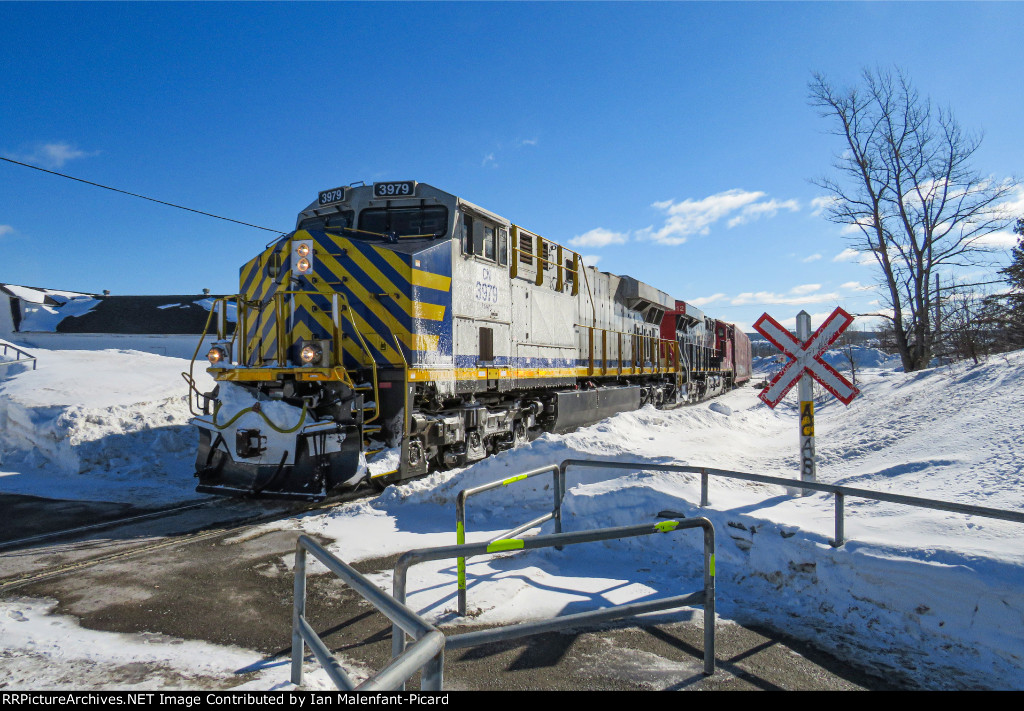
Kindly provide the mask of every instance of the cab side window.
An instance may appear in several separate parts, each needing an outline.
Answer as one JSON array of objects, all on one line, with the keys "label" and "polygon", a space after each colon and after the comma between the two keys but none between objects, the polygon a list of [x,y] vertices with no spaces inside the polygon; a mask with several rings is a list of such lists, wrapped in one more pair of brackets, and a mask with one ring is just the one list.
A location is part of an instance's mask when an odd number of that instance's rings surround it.
[{"label": "cab side window", "polygon": [[471,215],[464,214],[461,227],[460,240],[461,241],[463,254],[474,254],[473,243],[473,225],[474,221]]},{"label": "cab side window", "polygon": [[508,233],[506,228],[503,227],[498,229],[498,237],[497,260],[499,265],[507,265],[508,247]]},{"label": "cab side window", "polygon": [[479,257],[496,262],[500,265],[507,265],[509,244],[508,231],[505,227],[497,227],[493,224],[469,214],[463,214],[461,226],[458,236],[462,246],[463,254],[472,254]]},{"label": "cab side window", "polygon": [[474,220],[472,229],[473,233],[473,254],[492,260],[495,260],[495,228],[481,220]]}]

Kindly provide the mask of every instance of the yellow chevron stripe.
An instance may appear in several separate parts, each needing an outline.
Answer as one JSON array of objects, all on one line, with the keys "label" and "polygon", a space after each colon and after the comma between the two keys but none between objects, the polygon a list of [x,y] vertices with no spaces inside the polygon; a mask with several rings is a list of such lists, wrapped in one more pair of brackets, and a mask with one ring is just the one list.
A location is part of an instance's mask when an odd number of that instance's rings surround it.
[{"label": "yellow chevron stripe", "polygon": [[420,351],[437,351],[440,337],[436,335],[422,334],[417,333],[413,335],[413,349]]},{"label": "yellow chevron stripe", "polygon": [[415,301],[412,304],[412,317],[437,321],[442,321],[444,318],[445,306],[431,304]]},{"label": "yellow chevron stripe", "polygon": [[260,260],[260,255],[246,263],[241,270],[240,279],[240,285],[244,285],[252,276],[253,272]]},{"label": "yellow chevron stripe", "polygon": [[[333,320],[330,314],[318,308],[316,312],[312,312],[313,297],[305,294],[295,295],[296,305],[304,308],[327,334],[333,335]],[[363,363],[368,363],[368,357],[356,339],[342,337],[342,348],[358,362]],[[293,342],[300,337],[306,340],[312,340],[314,336],[307,324],[297,323],[289,336]],[[361,328],[365,338],[368,327]]]},{"label": "yellow chevron stripe", "polygon": [[451,277],[415,269],[413,269],[412,274],[411,283],[416,286],[421,286],[437,290],[446,292],[450,291],[451,281]]},{"label": "yellow chevron stripe", "polygon": [[395,251],[374,245],[370,245],[372,249],[386,261],[407,281],[412,283],[411,267]]}]

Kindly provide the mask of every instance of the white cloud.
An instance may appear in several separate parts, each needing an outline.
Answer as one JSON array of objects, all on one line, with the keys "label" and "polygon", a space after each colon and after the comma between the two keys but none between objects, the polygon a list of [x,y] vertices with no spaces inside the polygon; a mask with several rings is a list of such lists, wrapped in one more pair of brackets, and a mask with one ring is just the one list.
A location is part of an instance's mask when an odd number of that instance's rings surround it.
[{"label": "white cloud", "polygon": [[55,169],[63,167],[69,161],[81,158],[99,155],[99,151],[90,152],[82,151],[67,143],[49,143],[40,146],[30,153],[18,155],[12,157],[23,162],[41,166],[48,169]]},{"label": "white cloud", "polygon": [[498,165],[495,159],[495,154],[492,152],[485,155],[481,163],[482,167],[486,167],[489,165],[496,168]]},{"label": "white cloud", "polygon": [[643,237],[665,245],[678,245],[684,243],[690,234],[709,234],[711,225],[728,215],[742,209],[764,197],[765,193],[733,189],[698,200],[687,199],[677,203],[670,200],[652,203],[653,207],[667,214],[666,222],[660,229],[648,228],[642,231]]},{"label": "white cloud", "polygon": [[596,266],[601,259],[601,255],[581,255],[580,258],[586,266]]},{"label": "white cloud", "polygon": [[631,241],[652,241],[666,245],[673,246],[685,243],[691,234],[708,235],[712,225],[730,215],[734,215],[726,225],[731,228],[764,217],[771,218],[781,210],[799,211],[799,203],[795,200],[761,200],[766,194],[760,191],[748,191],[733,189],[697,200],[687,199],[680,202],[669,200],[652,203],[652,207],[666,214],[665,223],[659,228],[652,226],[629,232],[617,233],[601,228],[597,228],[570,240],[571,245],[603,247],[609,244]]},{"label": "white cloud", "polygon": [[533,138],[531,139],[521,139],[517,142],[518,146],[534,146],[538,145],[539,139]]},{"label": "white cloud", "polygon": [[1006,231],[1000,231],[984,235],[973,241],[973,245],[995,248],[1006,249],[1010,249],[1016,246],[1019,236],[1014,233]]},{"label": "white cloud", "polygon": [[728,227],[730,228],[756,220],[763,216],[770,218],[775,216],[780,209],[787,209],[793,212],[799,211],[799,203],[795,200],[789,200],[781,202],[773,199],[763,202],[754,203],[743,208],[740,214],[728,221]]},{"label": "white cloud", "polygon": [[872,285],[863,285],[857,281],[851,281],[842,284],[839,288],[855,291],[869,291],[875,289],[876,287]]},{"label": "white cloud", "polygon": [[999,212],[1007,219],[1012,219],[1024,217],[1024,184],[1017,187],[1013,197],[998,205]]},{"label": "white cloud", "polygon": [[821,196],[811,200],[812,215],[816,217],[822,216],[825,212],[828,209],[839,202],[839,199],[835,196]]},{"label": "white cloud", "polygon": [[804,263],[808,263],[816,261],[821,259],[822,257],[821,253],[817,253],[804,258],[801,261]]},{"label": "white cloud", "polygon": [[753,304],[761,304],[768,305],[772,304],[795,305],[829,302],[837,302],[841,297],[836,293],[796,294],[786,295],[769,292],[746,292],[738,295],[729,302],[733,305],[737,306]]},{"label": "white cloud", "polygon": [[627,242],[629,238],[628,233],[618,233],[602,228],[595,228],[581,235],[572,238],[568,241],[571,246],[582,247],[604,247],[610,244],[621,244]]},{"label": "white cloud", "polygon": [[0,237],[8,234],[13,233],[14,229],[11,225],[0,225]]},{"label": "white cloud", "polygon": [[861,252],[858,251],[851,248],[847,248],[833,257],[832,262],[853,261],[857,259],[861,256]]},{"label": "white cloud", "polygon": [[717,293],[710,296],[687,300],[688,303],[698,308],[722,299],[726,297],[726,294],[722,293]]},{"label": "white cloud", "polygon": [[803,285],[797,286],[791,289],[789,293],[796,294],[806,294],[821,290],[821,284],[807,284]]}]

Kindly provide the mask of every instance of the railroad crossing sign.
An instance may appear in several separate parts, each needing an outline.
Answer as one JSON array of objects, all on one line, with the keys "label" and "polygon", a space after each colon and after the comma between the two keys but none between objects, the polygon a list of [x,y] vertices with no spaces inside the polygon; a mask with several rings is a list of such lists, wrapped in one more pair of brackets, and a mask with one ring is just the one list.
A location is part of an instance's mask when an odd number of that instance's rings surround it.
[{"label": "railroad crossing sign", "polygon": [[822,355],[852,323],[854,318],[842,308],[837,308],[814,333],[802,343],[787,330],[765,312],[753,326],[781,351],[790,360],[771,381],[768,386],[760,395],[760,399],[773,409],[805,373],[815,379],[830,393],[847,405],[859,394],[859,390],[822,359]]},{"label": "railroad crossing sign", "polygon": [[[853,317],[841,308],[837,308],[812,336],[810,315],[804,310],[797,315],[797,338],[765,312],[753,326],[790,360],[759,395],[760,399],[774,409],[792,387],[799,382],[800,419],[801,480],[816,481],[816,458],[814,428],[814,405],[810,380],[814,379],[847,406],[860,391],[820,357],[853,321]],[[804,489],[805,495],[811,491]]]}]

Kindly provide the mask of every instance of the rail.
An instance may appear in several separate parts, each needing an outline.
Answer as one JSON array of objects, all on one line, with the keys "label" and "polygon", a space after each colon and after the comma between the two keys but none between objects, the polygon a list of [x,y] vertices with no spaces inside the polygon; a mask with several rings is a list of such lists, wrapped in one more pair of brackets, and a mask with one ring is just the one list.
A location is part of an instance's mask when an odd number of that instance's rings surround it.
[{"label": "rail", "polygon": [[835,496],[835,537],[828,542],[834,547],[842,547],[846,541],[844,527],[844,501],[847,496],[862,498],[928,509],[952,512],[1020,523],[1024,523],[1024,513],[967,504],[956,503],[837,485],[805,481],[772,476],[701,467],[630,462],[572,459],[566,459],[559,464],[560,475],[558,479],[561,489],[558,497],[565,497],[565,471],[571,466],[581,467],[695,473],[701,474],[701,507],[709,507],[708,489],[710,476],[714,476],[758,482],[830,493]]},{"label": "rail", "polygon": [[[409,608],[371,583],[366,577],[306,536],[299,536],[296,547],[291,662],[291,682],[298,686],[302,684],[304,648],[308,646],[337,688],[346,691],[388,691],[402,688],[406,680],[422,668],[421,685],[422,690],[441,690],[445,635]],[[415,643],[395,656],[384,669],[357,685],[306,620],[306,552],[311,553],[331,571],[391,620],[396,630],[400,630],[404,644],[406,632],[414,637]]]},{"label": "rail", "polygon": [[20,364],[26,364],[31,361],[32,366],[32,370],[36,370],[37,366],[37,360],[35,356],[11,344],[6,343],[1,343],[3,350],[3,356],[7,356],[9,350],[13,350],[16,356],[14,360],[4,360],[0,361],[0,368]]},{"label": "rail", "polygon": [[[471,496],[501,487],[506,487],[519,481],[550,472],[553,476],[554,507],[551,512],[542,515],[494,538],[487,542],[513,537],[551,519],[555,519],[555,533],[561,533],[561,492],[565,489],[559,477],[564,476],[557,465],[549,465],[506,479],[492,482],[460,491],[456,500],[456,508],[457,544],[461,545],[465,543],[466,500]],[[461,556],[457,559],[458,577],[458,614],[464,617],[467,613],[465,557]]]},{"label": "rail", "polygon": [[[412,550],[402,555],[396,563],[393,580],[394,600],[405,605],[408,571],[413,565],[430,561],[522,550],[531,550],[657,534],[665,534],[699,527],[703,529],[704,549],[704,589],[696,592],[648,601],[630,603],[592,611],[561,616],[552,619],[514,624],[491,629],[448,636],[445,643],[447,649],[464,648],[589,624],[621,619],[652,612],[696,605],[704,606],[704,674],[714,674],[715,566],[715,537],[713,524],[705,517],[677,521],[671,520],[650,524],[589,530],[523,538],[504,538],[489,542]],[[396,622],[392,631],[392,657],[399,658],[405,653],[406,639],[404,630]]]}]

